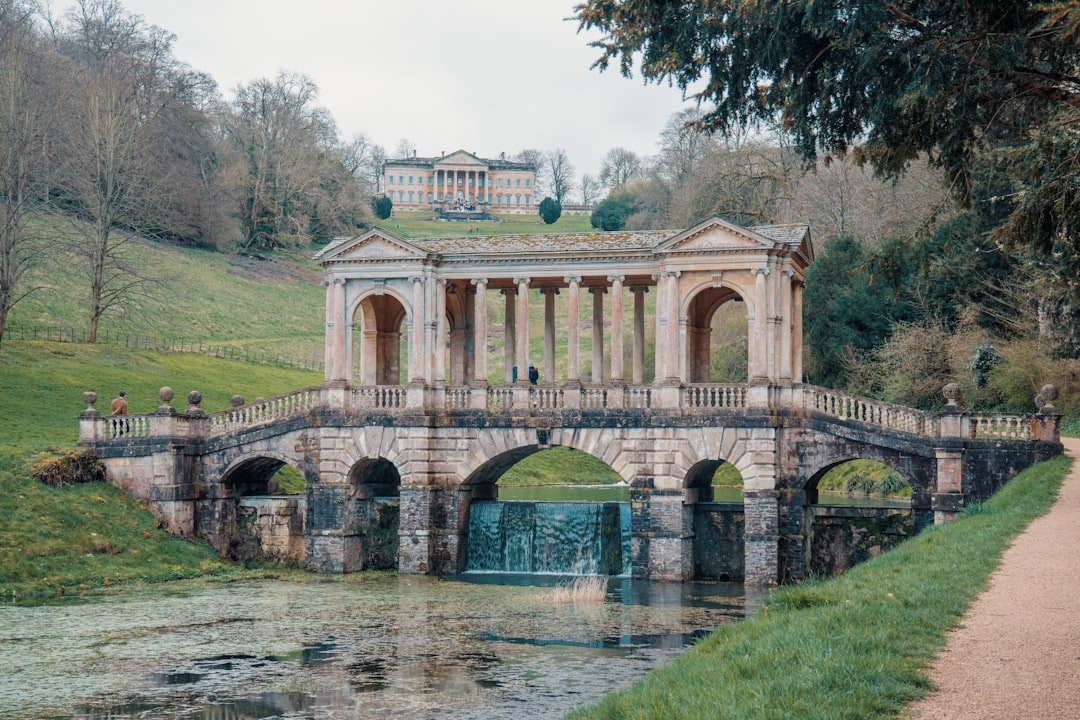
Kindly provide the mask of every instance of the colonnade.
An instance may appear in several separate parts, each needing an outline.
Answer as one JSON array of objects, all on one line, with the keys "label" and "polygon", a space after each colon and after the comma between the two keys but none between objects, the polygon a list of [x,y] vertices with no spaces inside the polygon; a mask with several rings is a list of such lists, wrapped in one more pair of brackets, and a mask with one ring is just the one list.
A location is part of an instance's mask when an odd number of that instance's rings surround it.
[{"label": "colonnade", "polygon": [[486,187],[487,177],[487,172],[483,170],[462,170],[440,169],[436,168],[434,173],[436,192],[440,192],[439,188],[445,188],[444,199],[451,200],[458,199],[457,191],[460,186],[465,188],[462,194],[462,199],[472,201],[483,202],[486,196],[486,191],[481,190],[477,193],[477,189]]},{"label": "colonnade", "polygon": [[[490,346],[489,323],[498,322],[492,305],[501,293],[503,361],[501,384],[528,388],[530,362],[538,368],[540,386],[634,386],[648,383],[674,403],[679,400],[665,389],[710,382],[713,316],[725,303],[741,303],[747,317],[747,384],[750,388],[799,384],[802,380],[802,276],[812,253],[804,226],[780,226],[746,230],[715,219],[682,233],[611,233],[494,237],[485,245],[455,237],[406,240],[378,228],[330,247],[319,256],[327,271],[326,379],[328,383],[422,387],[486,386],[500,371],[488,365],[498,352]],[[542,305],[543,340],[536,352],[530,350],[530,310]],[[655,344],[651,377],[647,377],[646,332]],[[581,304],[591,295],[591,325],[583,324],[590,314]],[[408,366],[402,369],[401,346],[407,346]],[[557,349],[565,338],[565,356],[557,357]]]}]

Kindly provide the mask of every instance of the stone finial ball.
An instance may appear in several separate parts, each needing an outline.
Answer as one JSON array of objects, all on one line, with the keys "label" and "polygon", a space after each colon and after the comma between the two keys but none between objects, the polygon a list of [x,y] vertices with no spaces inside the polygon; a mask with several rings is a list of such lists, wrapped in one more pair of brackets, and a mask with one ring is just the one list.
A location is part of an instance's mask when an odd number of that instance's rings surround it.
[{"label": "stone finial ball", "polygon": [[187,399],[189,405],[197,406],[201,404],[202,398],[201,392],[197,391],[192,391],[188,393]]},{"label": "stone finial ball", "polygon": [[87,403],[88,407],[87,409],[92,410],[93,406],[97,399],[97,394],[93,391],[88,391],[83,393],[82,397],[83,401]]},{"label": "stone finial ball", "polygon": [[1049,403],[1051,403],[1058,398],[1058,388],[1052,384],[1045,384],[1040,391],[1040,395]]},{"label": "stone finial ball", "polygon": [[957,383],[949,383],[943,387],[942,393],[947,400],[949,405],[958,405],[962,403],[963,399],[963,393],[960,387]]},{"label": "stone finial ball", "polygon": [[231,397],[230,402],[232,407],[236,408],[244,405],[244,396],[236,394]]},{"label": "stone finial ball", "polygon": [[159,389],[158,396],[162,403],[167,405],[171,402],[174,396],[174,392],[172,388],[166,386]]}]

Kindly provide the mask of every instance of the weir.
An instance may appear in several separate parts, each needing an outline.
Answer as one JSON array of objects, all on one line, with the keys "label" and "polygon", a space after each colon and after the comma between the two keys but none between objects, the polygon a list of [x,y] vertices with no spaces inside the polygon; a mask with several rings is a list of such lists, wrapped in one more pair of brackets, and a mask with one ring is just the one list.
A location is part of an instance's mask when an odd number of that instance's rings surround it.
[{"label": "weir", "polygon": [[468,532],[467,572],[488,572],[575,575],[629,575],[630,563],[630,509],[628,503],[490,501],[471,504]]}]

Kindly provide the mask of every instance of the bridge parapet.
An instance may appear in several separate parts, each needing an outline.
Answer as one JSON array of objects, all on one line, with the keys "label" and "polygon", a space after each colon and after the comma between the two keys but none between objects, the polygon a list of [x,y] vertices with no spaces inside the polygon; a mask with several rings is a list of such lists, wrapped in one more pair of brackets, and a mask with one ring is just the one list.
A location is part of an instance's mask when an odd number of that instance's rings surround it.
[{"label": "bridge parapet", "polygon": [[323,401],[321,388],[307,388],[244,405],[208,415],[210,436],[220,436],[245,428],[270,423],[283,418],[309,411]]},{"label": "bridge parapet", "polygon": [[972,413],[968,418],[968,429],[971,437],[978,439],[1006,439],[1031,441],[1039,439],[1037,429],[1037,417],[1029,414],[1007,413]]},{"label": "bridge parapet", "polygon": [[805,408],[843,419],[850,419],[904,432],[930,437],[937,437],[939,432],[938,424],[934,415],[913,409],[817,386],[803,386],[803,404]]}]

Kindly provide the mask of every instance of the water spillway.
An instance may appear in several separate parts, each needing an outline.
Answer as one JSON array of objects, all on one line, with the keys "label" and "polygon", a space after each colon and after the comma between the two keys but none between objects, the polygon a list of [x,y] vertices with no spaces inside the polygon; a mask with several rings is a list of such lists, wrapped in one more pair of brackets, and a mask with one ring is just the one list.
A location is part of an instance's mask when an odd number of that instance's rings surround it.
[{"label": "water spillway", "polygon": [[620,575],[629,573],[629,547],[630,513],[628,503],[491,501],[473,503],[470,508],[467,571],[587,575]]}]

